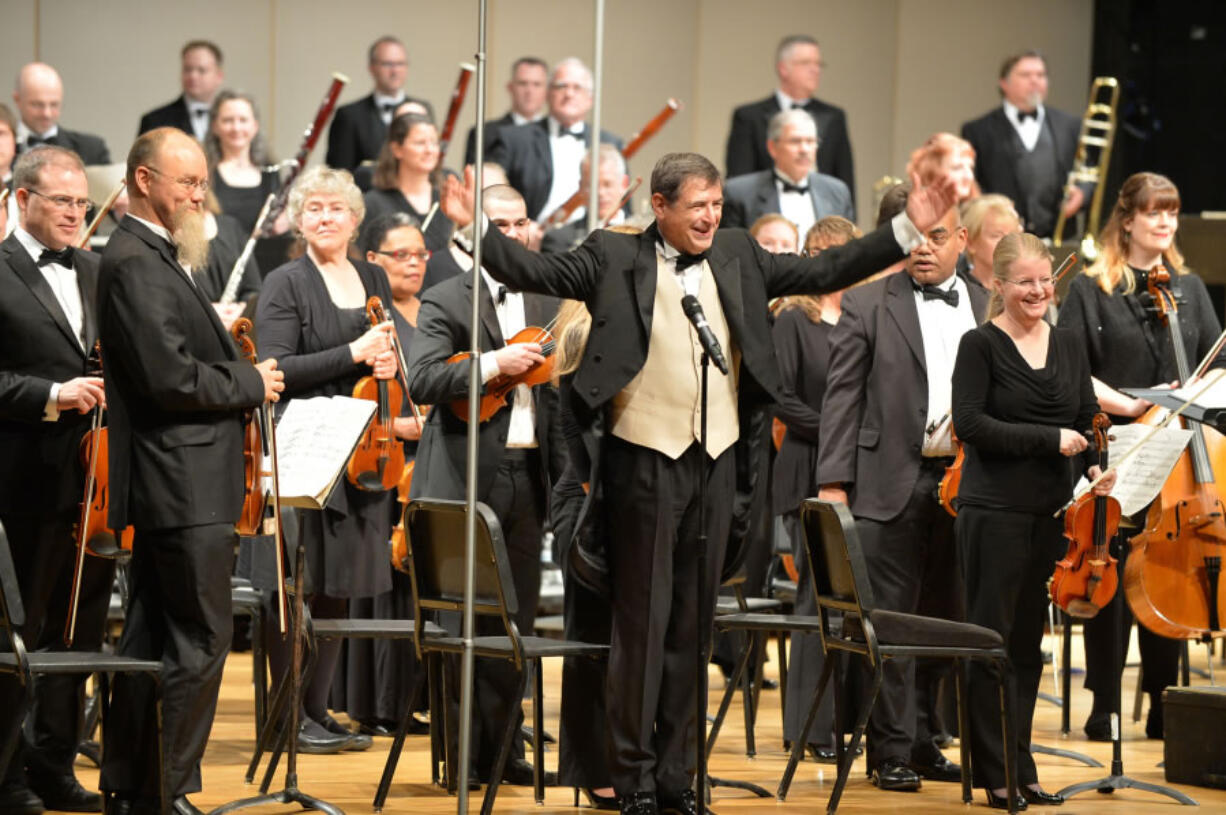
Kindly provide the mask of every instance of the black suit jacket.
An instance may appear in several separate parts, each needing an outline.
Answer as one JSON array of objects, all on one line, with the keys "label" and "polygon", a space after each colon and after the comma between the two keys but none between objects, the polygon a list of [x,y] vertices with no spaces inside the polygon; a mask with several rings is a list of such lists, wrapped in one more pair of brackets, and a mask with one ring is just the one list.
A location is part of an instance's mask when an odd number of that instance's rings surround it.
[{"label": "black suit jacket", "polygon": [[84,317],[84,347],[77,339],[49,284],[14,234],[0,243],[0,371],[0,514],[48,516],[70,509],[82,499],[83,483],[78,444],[90,423],[91,415],[71,411],[61,412],[56,422],[43,422],[44,409],[53,383],[66,381],[86,374],[86,348],[91,348],[97,332],[94,316],[99,257],[87,251],[76,251],[74,266],[77,273]]},{"label": "black suit jacket", "polygon": [[[69,130],[60,126],[55,135],[46,141],[47,144],[63,147],[75,151],[85,165],[99,165],[111,163],[109,150],[104,140],[98,136],[83,132]],[[18,145],[18,154],[25,151],[24,145]]]},{"label": "black suit jacket", "polygon": [[[329,129],[328,146],[324,162],[330,167],[352,171],[365,160],[376,160],[387,135],[387,127],[384,123],[372,93],[337,109]],[[406,95],[405,101],[415,101],[425,106],[433,119],[433,109],[427,101]]]},{"label": "black suit jacket", "polygon": [[239,359],[235,344],[222,325],[211,304],[177,264],[171,245],[128,215],[112,235],[102,255],[98,289],[98,314],[106,374],[109,423],[111,505],[109,517],[111,528],[166,529],[237,521],[243,497],[243,409],[260,404],[264,398],[261,377],[249,362]]},{"label": "black suit jacket", "polygon": [[[1027,212],[1027,204],[1019,183],[1019,160],[1022,149],[1012,124],[1007,117],[1003,108],[999,106],[984,116],[963,124],[961,134],[976,150],[975,171],[976,178],[983,192],[1003,194],[1012,200],[1024,224],[1032,220],[1032,214]],[[1080,129],[1080,119],[1050,107],[1045,107],[1045,122],[1049,125],[1057,158],[1057,183],[1063,186],[1074,161]]]},{"label": "black suit jacket", "polygon": [[[468,349],[474,275],[470,272],[443,281],[424,294],[407,365],[410,395],[415,403],[433,405],[419,442],[411,496],[462,500],[466,487],[467,422],[457,417],[448,404],[468,394],[469,366],[445,361],[456,352]],[[549,386],[534,387],[536,435],[541,454],[543,495],[547,495],[552,478],[560,475],[565,463],[565,449],[557,424],[557,391]],[[511,415],[510,396],[507,405],[480,426],[477,489],[481,501],[487,495],[504,452]],[[505,345],[489,289],[482,286],[481,319],[483,352]],[[524,296],[526,326],[546,326],[557,312],[558,302],[555,298],[529,294]]]},{"label": "black suit jacket", "polygon": [[[512,115],[509,111],[501,117],[486,121],[484,136],[485,148],[487,159],[490,150],[498,138],[498,131],[503,127],[512,127],[516,126]],[[464,161],[465,165],[475,163],[476,145],[476,127],[470,127],[466,139],[465,157]]]},{"label": "black suit jacket", "polygon": [[181,130],[194,137],[195,136],[188,107],[184,96],[180,95],[177,99],[161,107],[155,109],[144,114],[141,118],[138,131],[138,135],[160,127],[173,127]]},{"label": "black suit jacket", "polygon": [[[781,212],[779,192],[773,171],[763,171],[730,179],[725,182],[724,203],[721,227],[749,228],[762,215]],[[812,171],[806,179],[815,215],[818,220],[829,215],[839,215],[854,221],[854,207],[850,191],[840,179]],[[802,244],[805,236],[799,235]]]},{"label": "black suit jacket", "polygon": [[[821,414],[818,473],[819,484],[838,482],[849,483],[848,500],[854,516],[885,522],[900,514],[911,494],[921,466],[921,441],[927,420],[927,381],[923,339],[910,276],[902,271],[844,293],[841,316],[830,337],[831,356]],[[989,297],[983,287],[967,286],[976,323],[983,321]]]},{"label": "black suit jacket", "polygon": [[[519,191],[524,197],[529,217],[536,218],[540,215],[549,215],[540,212],[548,200],[553,180],[552,155],[549,142],[548,118],[536,122],[498,129],[498,136],[487,152],[487,159],[505,168],[510,185]],[[616,135],[602,130],[600,138],[602,143],[611,143],[620,151],[624,144]],[[590,131],[589,127],[587,141],[590,146]]]},{"label": "black suit jacket", "polygon": [[[766,148],[768,122],[780,110],[776,95],[772,93],[767,99],[737,107],[734,111],[726,149],[726,176],[731,177],[772,169],[773,162]],[[804,108],[816,119],[819,142],[817,157],[817,169],[820,173],[833,176],[843,181],[850,191],[853,210],[855,202],[854,168],[845,112],[840,108],[817,99],[810,99]]]}]

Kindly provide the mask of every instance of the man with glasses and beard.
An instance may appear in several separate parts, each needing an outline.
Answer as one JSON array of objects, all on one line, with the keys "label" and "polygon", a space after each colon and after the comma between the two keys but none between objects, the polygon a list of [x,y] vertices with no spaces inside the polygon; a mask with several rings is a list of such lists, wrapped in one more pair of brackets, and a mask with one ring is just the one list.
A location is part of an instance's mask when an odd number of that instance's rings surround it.
[{"label": "man with glasses and beard", "polygon": [[98,289],[99,330],[106,361],[106,394],[109,408],[111,501],[109,519],[112,528],[135,527],[128,614],[120,646],[122,655],[163,661],[163,762],[169,803],[159,801],[156,721],[152,710],[153,690],[148,677],[115,677],[109,743],[102,766],[101,787],[116,798],[109,811],[127,813],[198,812],[185,795],[201,789],[199,765],[212,724],[224,665],[232,634],[230,574],[243,493],[243,410],[278,398],[284,379],[271,358],[255,366],[240,357],[207,297],[194,284],[189,273],[208,259],[202,209],[209,178],[204,154],[194,138],[174,128],[158,128],[138,138],[128,156],[126,178],[132,205],[103,252]]}]

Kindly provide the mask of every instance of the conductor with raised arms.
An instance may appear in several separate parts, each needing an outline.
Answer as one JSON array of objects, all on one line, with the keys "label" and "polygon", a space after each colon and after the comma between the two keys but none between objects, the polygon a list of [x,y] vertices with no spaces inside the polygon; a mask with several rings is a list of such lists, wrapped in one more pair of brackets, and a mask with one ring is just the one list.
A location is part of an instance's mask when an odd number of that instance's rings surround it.
[{"label": "conductor with raised arms", "polygon": [[[757,471],[748,460],[752,424],[764,420],[764,410],[782,390],[768,322],[768,299],[786,294],[840,289],[901,259],[955,201],[948,180],[913,192],[905,212],[869,236],[813,258],[767,254],[743,230],[718,230],[723,204],[723,182],[713,163],[697,153],[671,153],[660,159],[651,176],[651,202],[656,221],[640,236],[598,230],[573,252],[549,255],[534,254],[492,229],[483,231],[483,263],[493,276],[513,289],[584,300],[592,316],[591,334],[573,382],[572,408],[580,424],[597,439],[589,497],[577,523],[575,544],[607,558],[613,613],[608,702],[613,782],[624,813],[694,812],[695,676],[694,643],[710,635],[716,588],[730,535],[741,522],[753,483],[738,483],[738,474]],[[728,375],[712,374],[708,412],[708,459],[702,460],[698,441],[700,360],[702,348],[681,304],[685,295],[695,297],[730,366]],[[704,530],[711,544],[704,581],[708,603],[695,614],[699,478],[706,479],[709,502]],[[460,226],[472,221],[472,176],[465,187],[450,179],[441,200],[444,211]]]}]

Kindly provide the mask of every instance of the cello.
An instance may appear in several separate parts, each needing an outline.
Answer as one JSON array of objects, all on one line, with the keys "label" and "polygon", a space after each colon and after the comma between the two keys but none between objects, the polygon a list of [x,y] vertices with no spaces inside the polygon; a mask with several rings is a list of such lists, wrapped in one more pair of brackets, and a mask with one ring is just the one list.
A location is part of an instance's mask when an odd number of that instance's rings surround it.
[{"label": "cello", "polygon": [[[1221,622],[1226,613],[1226,596],[1219,589],[1222,551],[1226,544],[1226,511],[1216,481],[1216,472],[1226,473],[1226,438],[1216,431],[1194,422],[1184,424],[1193,434],[1157,498],[1148,509],[1143,531],[1130,540],[1131,549],[1125,565],[1124,583],[1126,597],[1138,621],[1157,634],[1176,639],[1205,639],[1221,633]],[[1169,330],[1180,382],[1185,383],[1205,370],[1214,357],[1208,355],[1196,372],[1190,371],[1179,320],[1176,300],[1169,287],[1171,275],[1160,265],[1147,274],[1145,284],[1159,315]],[[1160,420],[1163,410],[1154,406],[1137,421],[1150,424]]]},{"label": "cello", "polygon": [[[1069,542],[1066,556],[1057,563],[1049,584],[1051,600],[1069,615],[1083,619],[1092,618],[1112,600],[1118,588],[1118,561],[1109,553],[1109,544],[1118,529],[1121,518],[1120,502],[1112,496],[1099,496],[1088,490],[1065,511],[1065,536]],[[1108,468],[1107,453],[1109,420],[1104,412],[1094,416],[1093,431],[1100,469],[1104,471]]]},{"label": "cello", "polygon": [[[403,446],[394,431],[394,420],[400,413],[405,393],[396,379],[385,380],[366,375],[356,383],[352,394],[353,398],[374,401],[378,405],[375,417],[360,440],[347,465],[347,475],[351,484],[364,491],[384,491],[394,488],[401,477],[405,466]],[[366,310],[371,327],[379,326],[388,320],[381,299],[376,295],[367,300]]]}]

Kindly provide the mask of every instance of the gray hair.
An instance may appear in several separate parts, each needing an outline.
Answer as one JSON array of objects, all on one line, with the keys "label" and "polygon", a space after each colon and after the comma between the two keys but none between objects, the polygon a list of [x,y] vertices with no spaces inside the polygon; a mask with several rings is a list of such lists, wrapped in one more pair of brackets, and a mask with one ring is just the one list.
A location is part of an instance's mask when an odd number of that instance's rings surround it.
[{"label": "gray hair", "polygon": [[804,127],[812,127],[816,136],[820,136],[817,132],[817,124],[812,115],[801,109],[793,108],[776,113],[769,121],[768,126],[767,138],[771,141],[777,141],[782,137],[783,131],[787,126]]},{"label": "gray hair", "polygon": [[79,171],[84,174],[84,164],[76,153],[64,147],[42,144],[22,153],[17,159],[13,168],[13,189],[24,188],[32,191],[39,182],[41,172],[45,167],[55,165]]},{"label": "gray hair", "polygon": [[355,184],[352,176],[348,171],[335,169],[322,165],[318,165],[303,172],[292,188],[288,200],[288,215],[291,223],[297,228],[300,223],[302,211],[306,201],[311,195],[332,194],[343,196],[350,210],[360,225],[365,215],[365,206],[361,191]]},{"label": "gray hair", "polygon": [[688,152],[684,153],[668,153],[660,158],[653,169],[651,180],[651,194],[662,194],[668,205],[676,202],[684,182],[691,178],[697,178],[708,184],[723,183],[719,171],[710,160],[698,153]]},{"label": "gray hair", "polygon": [[483,189],[483,204],[496,202],[512,204],[518,203],[525,204],[522,194],[512,186],[504,184],[494,184]]},{"label": "gray hair", "polygon": [[564,67],[576,70],[580,76],[580,83],[589,94],[593,92],[594,82],[592,74],[590,70],[581,60],[576,57],[567,57],[556,64],[550,72],[548,82],[551,88],[558,73]]},{"label": "gray hair", "polygon": [[782,39],[777,47],[776,54],[776,63],[781,62],[791,57],[793,49],[799,45],[809,45],[820,47],[819,42],[813,37],[809,35],[791,35]]},{"label": "gray hair", "polygon": [[[614,166],[622,176],[628,173],[625,157],[613,144],[602,142],[599,147],[599,170],[607,166]],[[581,163],[581,167],[585,172],[590,165],[591,155],[589,150],[584,156]]]}]

